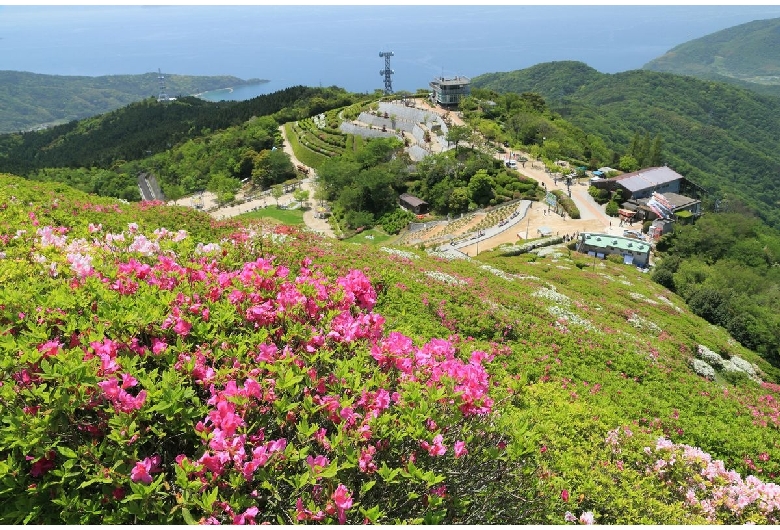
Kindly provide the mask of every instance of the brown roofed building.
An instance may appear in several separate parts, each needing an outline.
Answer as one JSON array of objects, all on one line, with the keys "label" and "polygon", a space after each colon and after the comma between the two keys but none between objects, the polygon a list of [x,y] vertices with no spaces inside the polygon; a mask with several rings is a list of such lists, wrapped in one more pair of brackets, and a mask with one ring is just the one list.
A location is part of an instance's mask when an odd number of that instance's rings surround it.
[{"label": "brown roofed building", "polygon": [[413,212],[418,215],[428,213],[428,203],[418,198],[407,193],[399,195],[399,202],[402,207]]}]

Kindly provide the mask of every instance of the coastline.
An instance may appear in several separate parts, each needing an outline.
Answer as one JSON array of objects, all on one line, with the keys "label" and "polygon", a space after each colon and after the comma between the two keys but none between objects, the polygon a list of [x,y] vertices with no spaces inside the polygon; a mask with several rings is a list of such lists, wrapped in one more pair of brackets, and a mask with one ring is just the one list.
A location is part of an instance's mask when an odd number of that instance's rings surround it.
[{"label": "coastline", "polygon": [[259,87],[271,83],[271,80],[259,79],[251,79],[233,86],[210,90],[193,94],[193,96],[210,101],[215,101],[219,100],[210,96],[223,94],[224,95],[231,95],[238,90],[245,89],[250,89],[254,87]]}]

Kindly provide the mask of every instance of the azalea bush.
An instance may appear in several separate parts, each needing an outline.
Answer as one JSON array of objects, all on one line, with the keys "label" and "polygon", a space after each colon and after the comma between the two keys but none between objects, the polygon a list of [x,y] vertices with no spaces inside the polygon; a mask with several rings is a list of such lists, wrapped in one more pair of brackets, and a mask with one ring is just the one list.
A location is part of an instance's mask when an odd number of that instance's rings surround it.
[{"label": "azalea bush", "polygon": [[[697,447],[674,442],[662,436],[647,445],[639,445],[648,442],[647,437],[636,437],[630,428],[620,427],[610,431],[604,441],[611,451],[610,463],[622,471],[629,466],[657,483],[657,488],[668,491],[668,503],[684,506],[689,520],[694,521],[702,518],[708,523],[743,524],[780,524],[780,485],[764,481],[753,475],[742,476],[736,471],[727,469],[724,463]],[[770,456],[764,452],[759,458],[766,462]]]},{"label": "azalea bush", "polygon": [[[774,522],[777,514],[762,505],[780,475],[780,372],[716,328],[691,315],[682,300],[633,269],[603,261],[580,270],[568,254],[505,256],[487,253],[485,260],[449,260],[406,249],[339,243],[290,227],[214,220],[202,213],[155,203],[119,204],[51,185],[40,186],[9,177],[0,191],[0,353],[0,521],[7,523],[87,524],[244,523],[535,523],[664,524],[723,522]],[[756,382],[700,377],[691,365],[701,343],[725,359],[743,359],[755,369]],[[727,474],[704,476],[710,463]],[[685,452],[704,452],[697,461],[686,460]],[[719,502],[737,490],[736,503]]]},{"label": "azalea bush", "polygon": [[[495,427],[489,366],[494,355],[469,347],[456,335],[416,342],[410,336],[384,330],[385,318],[373,311],[377,294],[368,277],[357,269],[340,276],[328,275],[308,257],[294,265],[265,254],[284,247],[291,235],[243,229],[216,243],[195,243],[185,230],[144,233],[135,222],[114,233],[95,223],[75,228],[27,223],[4,246],[0,341],[3,351],[0,396],[5,424],[0,435],[0,498],[5,499],[0,518],[5,523],[70,524],[316,522],[487,522],[531,517],[534,505],[532,463],[511,460],[506,452],[508,437]],[[505,495],[507,484],[514,484],[514,501]]]}]

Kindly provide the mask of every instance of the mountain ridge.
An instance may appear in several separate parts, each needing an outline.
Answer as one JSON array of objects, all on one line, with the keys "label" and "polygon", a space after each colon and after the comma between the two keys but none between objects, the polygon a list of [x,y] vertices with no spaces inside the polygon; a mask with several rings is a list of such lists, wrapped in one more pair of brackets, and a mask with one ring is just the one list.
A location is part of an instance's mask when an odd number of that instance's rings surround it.
[{"label": "mountain ridge", "polygon": [[[69,76],[42,74],[18,71],[5,70],[0,72],[0,105],[5,109],[0,119],[0,134],[54,125],[105,113],[151,96],[156,97],[160,92],[159,74],[154,72],[139,74],[96,76]],[[165,74],[164,79],[167,96],[188,95],[229,87],[266,82],[259,79],[245,80],[232,76],[190,76],[174,74]]]},{"label": "mountain ridge", "polygon": [[676,46],[661,56],[645,64],[642,68],[647,70],[672,73],[729,82],[768,95],[780,96],[780,18],[774,19],[758,20],[734,26]]},{"label": "mountain ridge", "polygon": [[[560,72],[556,63],[546,63],[529,69],[477,77],[471,81],[476,88],[506,92],[538,91],[549,103],[552,110],[582,129],[602,137],[614,151],[625,151],[636,134],[661,135],[666,147],[667,163],[699,185],[711,191],[716,197],[737,197],[747,203],[769,224],[780,227],[780,210],[772,191],[780,160],[775,147],[775,132],[780,129],[780,99],[764,95],[726,83],[646,70],[635,70],[613,74],[600,74],[584,65],[566,63]],[[564,83],[572,89],[563,90]]]}]

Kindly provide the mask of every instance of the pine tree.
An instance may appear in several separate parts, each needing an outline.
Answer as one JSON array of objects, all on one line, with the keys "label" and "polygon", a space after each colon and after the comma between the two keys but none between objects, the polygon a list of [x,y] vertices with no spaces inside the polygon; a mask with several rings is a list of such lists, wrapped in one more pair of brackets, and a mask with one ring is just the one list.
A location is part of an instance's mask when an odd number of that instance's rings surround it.
[{"label": "pine tree", "polygon": [[653,142],[652,146],[650,150],[649,161],[649,167],[659,167],[663,165],[663,143],[662,139],[660,135],[656,135]]}]

